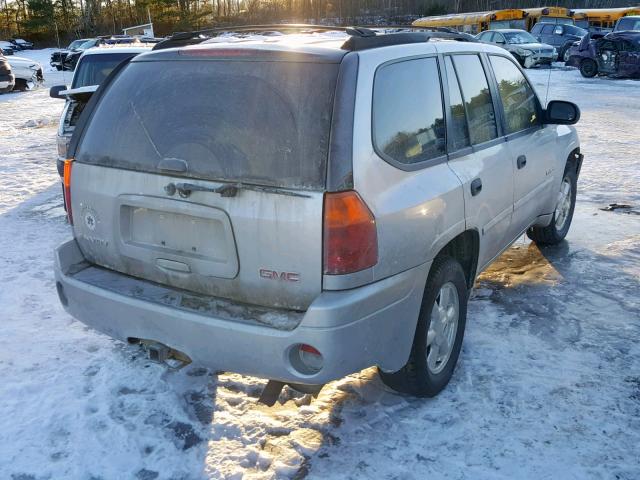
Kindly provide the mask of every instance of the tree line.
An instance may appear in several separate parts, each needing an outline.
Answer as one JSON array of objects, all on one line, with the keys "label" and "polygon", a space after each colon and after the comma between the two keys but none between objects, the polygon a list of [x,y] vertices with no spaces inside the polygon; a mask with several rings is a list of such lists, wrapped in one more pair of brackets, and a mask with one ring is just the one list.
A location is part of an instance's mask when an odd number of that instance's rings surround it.
[{"label": "tree line", "polygon": [[[300,22],[343,25],[352,24],[406,24],[418,17],[448,13],[514,8],[514,0],[267,0],[0,0],[0,39],[19,37],[27,38],[42,46],[65,44],[71,39],[122,33],[122,28],[147,23],[152,19],[156,36],[163,36],[173,32],[239,24],[282,23]],[[521,8],[544,6],[549,4],[571,8],[603,8],[627,6],[630,0],[554,0],[554,2],[534,1],[518,1],[517,6]]]}]

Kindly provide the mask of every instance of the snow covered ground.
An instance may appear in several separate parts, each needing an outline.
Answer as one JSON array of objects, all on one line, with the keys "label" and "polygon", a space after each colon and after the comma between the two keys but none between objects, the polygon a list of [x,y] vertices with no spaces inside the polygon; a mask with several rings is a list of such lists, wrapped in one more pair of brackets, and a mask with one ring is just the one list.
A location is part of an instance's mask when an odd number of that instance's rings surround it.
[{"label": "snow covered ground", "polygon": [[[398,396],[384,389],[372,368],[328,385],[316,399],[285,391],[283,404],[270,409],[255,403],[265,381],[233,374],[217,375],[196,365],[174,372],[149,362],[137,350],[89,330],[66,314],[58,303],[52,272],[52,249],[70,236],[64,217],[54,158],[56,123],[63,101],[48,98],[46,89],[0,96],[0,308],[0,478],[19,480],[60,479],[186,479],[217,478],[411,479],[425,478],[640,479],[640,195],[639,180],[640,82],[582,78],[576,70],[552,69],[549,98],[574,99],[583,110],[579,130],[585,155],[575,218],[567,243],[541,250],[523,238],[480,278],[471,304],[461,361],[449,387],[436,399],[422,400]],[[529,73],[544,99],[549,69]],[[634,205],[630,213],[601,211],[609,202]],[[71,81],[45,67],[48,86]],[[49,50],[25,53],[47,65]]]}]

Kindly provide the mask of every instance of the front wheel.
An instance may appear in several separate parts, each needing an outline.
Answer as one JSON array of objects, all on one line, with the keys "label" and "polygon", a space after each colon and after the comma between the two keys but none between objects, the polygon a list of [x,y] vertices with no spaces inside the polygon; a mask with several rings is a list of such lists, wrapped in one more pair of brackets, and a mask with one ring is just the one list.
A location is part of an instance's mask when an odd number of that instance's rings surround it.
[{"label": "front wheel", "polygon": [[465,330],[468,294],[464,273],[459,263],[450,257],[438,257],[434,261],[429,274],[424,294],[415,335],[409,359],[406,365],[396,372],[392,373],[379,372],[384,383],[394,390],[420,397],[432,397],[438,394],[450,381],[459,356]]},{"label": "front wheel", "polygon": [[593,60],[588,58],[583,60],[580,64],[580,71],[583,77],[591,78],[597,75],[598,71],[597,63]]},{"label": "front wheel", "polygon": [[527,230],[527,236],[536,243],[542,245],[554,245],[560,243],[566,236],[569,230],[574,212],[576,199],[577,180],[577,176],[574,164],[568,163],[566,167],[558,194],[556,207],[550,224],[546,227],[532,227]]}]

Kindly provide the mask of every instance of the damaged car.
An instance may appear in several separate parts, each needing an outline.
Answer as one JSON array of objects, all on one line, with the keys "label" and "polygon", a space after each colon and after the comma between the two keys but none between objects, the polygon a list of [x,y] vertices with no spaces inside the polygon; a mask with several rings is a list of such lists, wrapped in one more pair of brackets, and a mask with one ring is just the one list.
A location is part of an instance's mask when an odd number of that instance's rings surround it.
[{"label": "damaged car", "polygon": [[42,84],[44,80],[42,66],[37,62],[31,59],[23,57],[19,57],[14,55],[7,59],[12,69],[15,79],[15,83],[14,90],[24,91],[35,87]]},{"label": "damaged car", "polygon": [[640,78],[640,32],[630,31],[611,32],[606,35],[591,34],[586,36],[577,44],[570,49],[566,65],[578,68],[584,77],[589,78],[601,75],[619,78]]},{"label": "damaged car", "polygon": [[476,37],[479,42],[486,43],[490,43],[501,47],[510,52],[523,68],[529,68],[540,65],[549,65],[558,59],[558,51],[551,45],[541,43],[532,35],[524,30],[514,29],[497,29],[483,32]]}]

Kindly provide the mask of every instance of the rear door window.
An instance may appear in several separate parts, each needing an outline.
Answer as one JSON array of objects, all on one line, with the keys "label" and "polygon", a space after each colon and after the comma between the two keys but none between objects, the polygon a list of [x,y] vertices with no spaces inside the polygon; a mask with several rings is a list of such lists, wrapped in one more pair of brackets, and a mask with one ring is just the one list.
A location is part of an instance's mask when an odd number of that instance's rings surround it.
[{"label": "rear door window", "polygon": [[374,81],[373,108],[373,134],[374,146],[382,158],[407,165],[423,162],[445,154],[446,150],[446,135],[439,72],[436,58],[421,58],[384,65],[377,70]]},{"label": "rear door window", "polygon": [[449,148],[451,152],[455,151],[471,145],[466,116],[465,108],[457,76],[450,56],[446,56],[445,63],[449,95],[450,121],[450,131]]},{"label": "rear door window", "polygon": [[324,189],[332,108],[338,68],[337,64],[285,61],[246,61],[231,59],[199,59],[175,61],[134,61],[123,70],[100,99],[77,150],[76,161],[112,167],[159,173],[158,165],[168,159],[179,159],[188,165],[185,176],[213,180],[240,181],[253,184],[312,189]]},{"label": "rear door window", "polygon": [[488,83],[482,64],[478,55],[452,55],[453,62],[458,76],[468,118],[470,138],[473,145],[479,144],[497,138],[498,134],[495,114]]},{"label": "rear door window", "polygon": [[506,133],[509,134],[525,130],[540,124],[537,100],[534,92],[528,81],[512,61],[504,57],[491,55],[489,58],[497,81],[499,94],[505,116],[505,121]]}]

